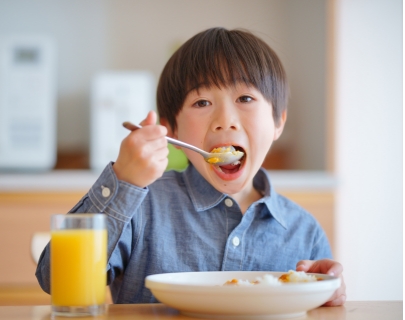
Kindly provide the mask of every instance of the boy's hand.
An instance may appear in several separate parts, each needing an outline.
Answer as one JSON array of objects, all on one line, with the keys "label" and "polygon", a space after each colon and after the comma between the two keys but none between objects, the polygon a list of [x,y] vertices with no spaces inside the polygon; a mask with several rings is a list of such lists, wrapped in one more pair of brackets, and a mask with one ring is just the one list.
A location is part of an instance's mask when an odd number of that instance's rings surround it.
[{"label": "boy's hand", "polygon": [[163,126],[155,124],[157,117],[155,112],[150,111],[145,119],[140,124],[144,127],[133,131],[122,141],[118,157],[113,166],[114,171],[118,179],[142,188],[146,187],[157,179],[163,175],[168,163],[168,155],[169,151],[167,147],[167,141],[165,137],[167,133],[167,129]]},{"label": "boy's hand", "polygon": [[329,301],[324,304],[324,306],[339,306],[344,304],[346,300],[346,286],[344,282],[342,273],[343,271],[343,266],[339,263],[335,261],[329,259],[315,260],[302,260],[298,262],[296,267],[296,271],[304,271],[310,273],[317,273],[326,274],[337,277],[341,278],[341,287],[336,290],[334,294]]}]

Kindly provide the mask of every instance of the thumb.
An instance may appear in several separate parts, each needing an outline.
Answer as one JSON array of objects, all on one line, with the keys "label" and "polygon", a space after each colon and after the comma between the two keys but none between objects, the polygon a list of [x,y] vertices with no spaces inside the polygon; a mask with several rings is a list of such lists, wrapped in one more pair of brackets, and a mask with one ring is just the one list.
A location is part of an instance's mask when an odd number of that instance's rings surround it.
[{"label": "thumb", "polygon": [[333,276],[337,276],[341,274],[343,270],[343,268],[341,264],[337,262],[330,259],[323,259],[321,260],[302,260],[297,263],[296,270],[299,271],[303,271],[313,273],[317,273],[328,274]]},{"label": "thumb", "polygon": [[300,260],[296,265],[296,271],[302,271],[307,272],[310,268],[313,265],[314,261],[308,260]]},{"label": "thumb", "polygon": [[157,116],[155,112],[150,110],[147,116],[140,124],[143,126],[152,125],[156,124],[157,120]]}]

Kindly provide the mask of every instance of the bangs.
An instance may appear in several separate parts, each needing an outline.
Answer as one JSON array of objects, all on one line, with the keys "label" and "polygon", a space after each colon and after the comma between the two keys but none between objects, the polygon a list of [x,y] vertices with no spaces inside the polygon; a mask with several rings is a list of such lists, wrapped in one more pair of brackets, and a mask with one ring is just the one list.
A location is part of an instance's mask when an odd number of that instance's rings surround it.
[{"label": "bangs", "polygon": [[[197,90],[202,87],[208,87],[215,86],[219,88],[230,86],[235,86],[240,83],[257,88],[264,95],[266,99],[270,99],[271,94],[268,89],[272,87],[268,77],[266,78],[268,62],[263,55],[257,54],[257,45],[246,41],[241,34],[232,34],[219,29],[216,36],[202,37],[199,41],[195,41],[188,49],[194,54],[186,54],[182,62],[184,69],[185,83],[187,93],[193,90]],[[256,49],[250,48],[256,45]]]}]

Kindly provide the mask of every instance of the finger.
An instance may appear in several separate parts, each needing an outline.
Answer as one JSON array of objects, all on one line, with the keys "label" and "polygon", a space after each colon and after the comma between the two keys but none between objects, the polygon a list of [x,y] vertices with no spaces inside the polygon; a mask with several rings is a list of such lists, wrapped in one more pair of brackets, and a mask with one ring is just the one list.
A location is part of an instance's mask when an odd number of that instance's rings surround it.
[{"label": "finger", "polygon": [[[165,138],[161,137],[156,139],[152,139],[152,138],[148,136],[141,140],[137,139],[131,140],[129,146],[131,150],[132,157],[139,159],[143,159],[146,161],[150,162],[151,159],[155,159],[158,154],[160,158],[164,158],[165,154],[168,154],[167,141]],[[162,154],[162,156],[159,155]]]},{"label": "finger", "polygon": [[155,112],[153,111],[149,111],[146,118],[140,123],[143,127],[144,126],[156,124],[157,116]]},{"label": "finger", "polygon": [[167,130],[165,127],[158,125],[146,125],[140,130],[135,130],[129,133],[127,138],[128,138],[130,144],[138,147],[145,142],[154,142],[156,145],[152,145],[151,144],[152,148],[167,147],[167,140],[166,138]]},{"label": "finger", "polygon": [[338,276],[342,274],[343,270],[343,266],[339,263],[333,260],[329,259],[321,259],[323,260],[318,260],[309,268],[309,272],[327,274],[333,276]]},{"label": "finger", "polygon": [[311,266],[314,262],[315,261],[307,260],[302,260],[298,262],[296,266],[296,271],[302,271],[307,272]]},{"label": "finger", "polygon": [[344,304],[346,300],[346,295],[344,294],[339,295],[336,299],[326,302],[323,306],[328,306],[332,307],[336,306],[340,306]]},{"label": "finger", "polygon": [[166,144],[166,145],[164,145],[156,146],[156,148],[152,150],[150,157],[150,158],[155,160],[159,162],[162,160],[167,159],[169,153],[169,149],[167,148],[167,143],[165,139],[164,141]]},{"label": "finger", "polygon": [[327,274],[333,276],[339,276],[343,271],[343,266],[339,263],[333,260],[329,259],[324,259],[320,260],[313,261],[309,260],[303,260],[298,262],[297,265],[297,271],[302,271],[314,273],[318,273]]},{"label": "finger", "polygon": [[342,275],[340,275],[341,282],[341,286],[335,291],[333,295],[329,300],[329,301],[324,304],[324,306],[339,306],[344,304],[346,300],[346,285],[345,283]]},{"label": "finger", "polygon": [[344,304],[346,300],[346,286],[342,274],[343,270],[343,266],[339,263],[333,260],[329,259],[324,259],[315,261],[311,260],[302,260],[297,263],[296,268],[297,271],[302,271],[314,273],[319,273],[326,274],[339,277],[341,280],[341,286],[334,293],[330,300],[323,305],[326,306],[339,306]]},{"label": "finger", "polygon": [[150,168],[147,170],[151,170],[151,172],[159,173],[159,172],[163,173],[163,172],[167,166],[168,160],[168,151],[167,151],[163,149],[157,151],[147,158],[145,163],[144,164],[145,169],[146,168]]},{"label": "finger", "polygon": [[336,277],[341,275],[343,271],[343,267],[342,264],[338,263],[339,262],[335,262],[330,265],[328,271],[327,269],[326,274],[333,276],[337,276]]}]

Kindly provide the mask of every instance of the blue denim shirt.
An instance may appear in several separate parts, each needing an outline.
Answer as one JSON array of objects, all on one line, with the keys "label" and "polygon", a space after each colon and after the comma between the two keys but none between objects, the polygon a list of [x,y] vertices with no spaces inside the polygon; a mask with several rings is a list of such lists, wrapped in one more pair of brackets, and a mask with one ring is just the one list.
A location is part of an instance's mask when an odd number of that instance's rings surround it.
[{"label": "blue denim shirt", "polygon": [[[183,172],[170,171],[146,188],[140,188],[118,180],[112,168],[112,164],[109,164],[89,191],[71,211],[73,213],[105,213],[108,217],[108,257],[107,274],[114,303],[147,303],[156,301],[149,289],[144,287],[144,280],[147,275],[161,273],[190,271],[249,270],[280,271],[295,270],[296,263],[302,259],[312,259],[331,258],[331,250],[325,234],[315,219],[296,204],[275,192],[266,171],[261,169],[254,178],[254,187],[263,194],[263,198],[251,205],[243,215],[236,201],[231,197],[216,190],[191,165]],[[42,254],[37,268],[36,275],[41,286],[46,292],[50,293],[50,262],[48,245]]]}]

